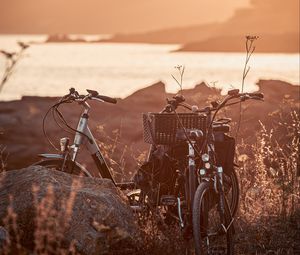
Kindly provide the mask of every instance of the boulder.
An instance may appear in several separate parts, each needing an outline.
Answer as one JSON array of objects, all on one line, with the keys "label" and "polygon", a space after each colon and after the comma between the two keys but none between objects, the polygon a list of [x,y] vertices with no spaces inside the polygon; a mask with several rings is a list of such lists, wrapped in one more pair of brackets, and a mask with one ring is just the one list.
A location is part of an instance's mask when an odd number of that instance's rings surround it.
[{"label": "boulder", "polygon": [[[0,179],[0,224],[8,230],[13,240],[20,240],[21,246],[29,250],[48,249],[75,249],[81,254],[131,254],[138,245],[140,233],[133,214],[123,195],[113,184],[110,180],[75,176],[70,175],[65,173],[36,166],[22,169],[9,171],[1,174]],[[16,221],[13,220],[16,214]]]}]

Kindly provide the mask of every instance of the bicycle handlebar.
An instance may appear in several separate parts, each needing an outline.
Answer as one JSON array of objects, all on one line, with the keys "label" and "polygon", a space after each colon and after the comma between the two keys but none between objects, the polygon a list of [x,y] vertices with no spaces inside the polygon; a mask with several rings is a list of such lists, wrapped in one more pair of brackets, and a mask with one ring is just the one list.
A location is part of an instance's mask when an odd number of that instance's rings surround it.
[{"label": "bicycle handlebar", "polygon": [[[251,93],[239,93],[238,90],[232,90],[234,91],[229,91],[227,97],[225,97],[221,103],[214,102],[212,103],[212,107],[207,106],[207,107],[200,109],[193,110],[193,107],[190,105],[186,103],[184,103],[185,99],[182,95],[177,95],[172,98],[174,99],[168,100],[167,98],[167,103],[168,103],[165,108],[160,112],[162,113],[167,112],[171,112],[175,111],[178,107],[179,106],[181,106],[189,110],[192,110],[195,112],[202,113],[206,113],[215,111],[220,109],[226,106],[228,106],[250,99],[259,100],[263,100],[265,94],[257,92]],[[231,104],[225,104],[229,101],[237,98],[241,99],[240,100]]]},{"label": "bicycle handlebar", "polygon": [[117,102],[118,101],[114,98],[113,98],[106,96],[102,95],[98,95],[96,98],[100,99],[108,103],[116,104]]},{"label": "bicycle handlebar", "polygon": [[72,100],[83,102],[87,101],[88,100],[98,100],[104,102],[115,104],[117,103],[117,100],[115,98],[107,97],[109,96],[99,95],[98,91],[87,89],[88,94],[86,95],[80,95],[74,88],[70,88],[69,90],[69,94],[66,95],[62,98],[68,98]]}]

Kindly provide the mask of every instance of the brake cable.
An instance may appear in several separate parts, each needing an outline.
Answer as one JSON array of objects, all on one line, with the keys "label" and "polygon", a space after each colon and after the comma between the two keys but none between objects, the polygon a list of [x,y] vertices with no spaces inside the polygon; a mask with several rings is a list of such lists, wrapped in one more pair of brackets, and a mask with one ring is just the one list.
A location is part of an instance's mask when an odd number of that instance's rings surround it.
[{"label": "brake cable", "polygon": [[74,131],[75,134],[78,133],[86,137],[91,144],[93,142],[91,138],[89,137],[84,133],[75,129],[69,125],[63,116],[63,115],[59,110],[58,108],[59,104],[55,109],[55,110],[63,123],[66,127],[73,131]]},{"label": "brake cable", "polygon": [[[64,125],[71,130],[76,133],[77,132],[86,137],[89,141],[89,142],[93,142],[92,141],[87,135],[80,131],[78,131],[70,126],[66,121],[62,114],[58,109],[58,107],[62,104],[67,103],[71,103],[74,101],[70,101],[70,98],[64,100],[62,99],[66,96],[62,97],[60,101],[50,107],[47,111],[43,118],[42,125],[43,132],[44,136],[48,142],[56,151],[60,151],[51,140],[46,131],[46,127],[45,125],[46,119],[51,110],[56,112],[58,115],[58,116]],[[62,125],[58,123],[53,115],[55,123],[66,132],[71,133],[71,131],[67,130],[61,126]]]},{"label": "brake cable", "polygon": [[64,101],[60,100],[59,102],[51,106],[47,111],[43,118],[42,124],[42,128],[44,136],[48,142],[56,151],[60,151],[54,144],[50,139],[46,131],[46,127],[45,126],[46,119],[51,110],[52,110],[58,105]]},{"label": "brake cable", "polygon": [[74,133],[64,127],[63,124],[59,123],[63,121],[61,120],[60,115],[59,117],[57,113],[53,108],[52,110],[52,116],[56,124],[63,130],[68,133],[72,134]]}]

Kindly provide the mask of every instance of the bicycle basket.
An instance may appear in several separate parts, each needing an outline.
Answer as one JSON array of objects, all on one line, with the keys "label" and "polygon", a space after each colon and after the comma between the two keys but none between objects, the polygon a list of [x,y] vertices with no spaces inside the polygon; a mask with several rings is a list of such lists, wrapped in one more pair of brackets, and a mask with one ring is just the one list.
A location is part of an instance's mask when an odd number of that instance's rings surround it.
[{"label": "bicycle basket", "polygon": [[143,126],[144,142],[152,144],[157,144],[165,145],[177,143],[179,142],[176,137],[177,130],[185,128],[186,129],[197,129],[201,130],[206,135],[206,115],[202,114],[194,113],[178,113],[177,116],[173,113],[143,113]]}]

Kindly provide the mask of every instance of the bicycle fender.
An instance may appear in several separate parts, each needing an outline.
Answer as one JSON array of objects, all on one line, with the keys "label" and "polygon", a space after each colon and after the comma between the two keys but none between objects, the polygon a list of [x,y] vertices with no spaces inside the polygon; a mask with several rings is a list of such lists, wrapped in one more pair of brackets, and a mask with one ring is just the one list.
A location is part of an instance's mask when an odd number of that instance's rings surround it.
[{"label": "bicycle fender", "polygon": [[[40,162],[42,162],[50,160],[63,160],[63,156],[59,154],[41,154],[37,155],[39,156],[45,159],[43,159],[43,160],[35,163],[32,165],[39,165]],[[76,166],[78,166],[81,170],[82,171],[88,176],[91,177],[93,177],[89,171],[82,165],[77,162],[75,162]]]}]

